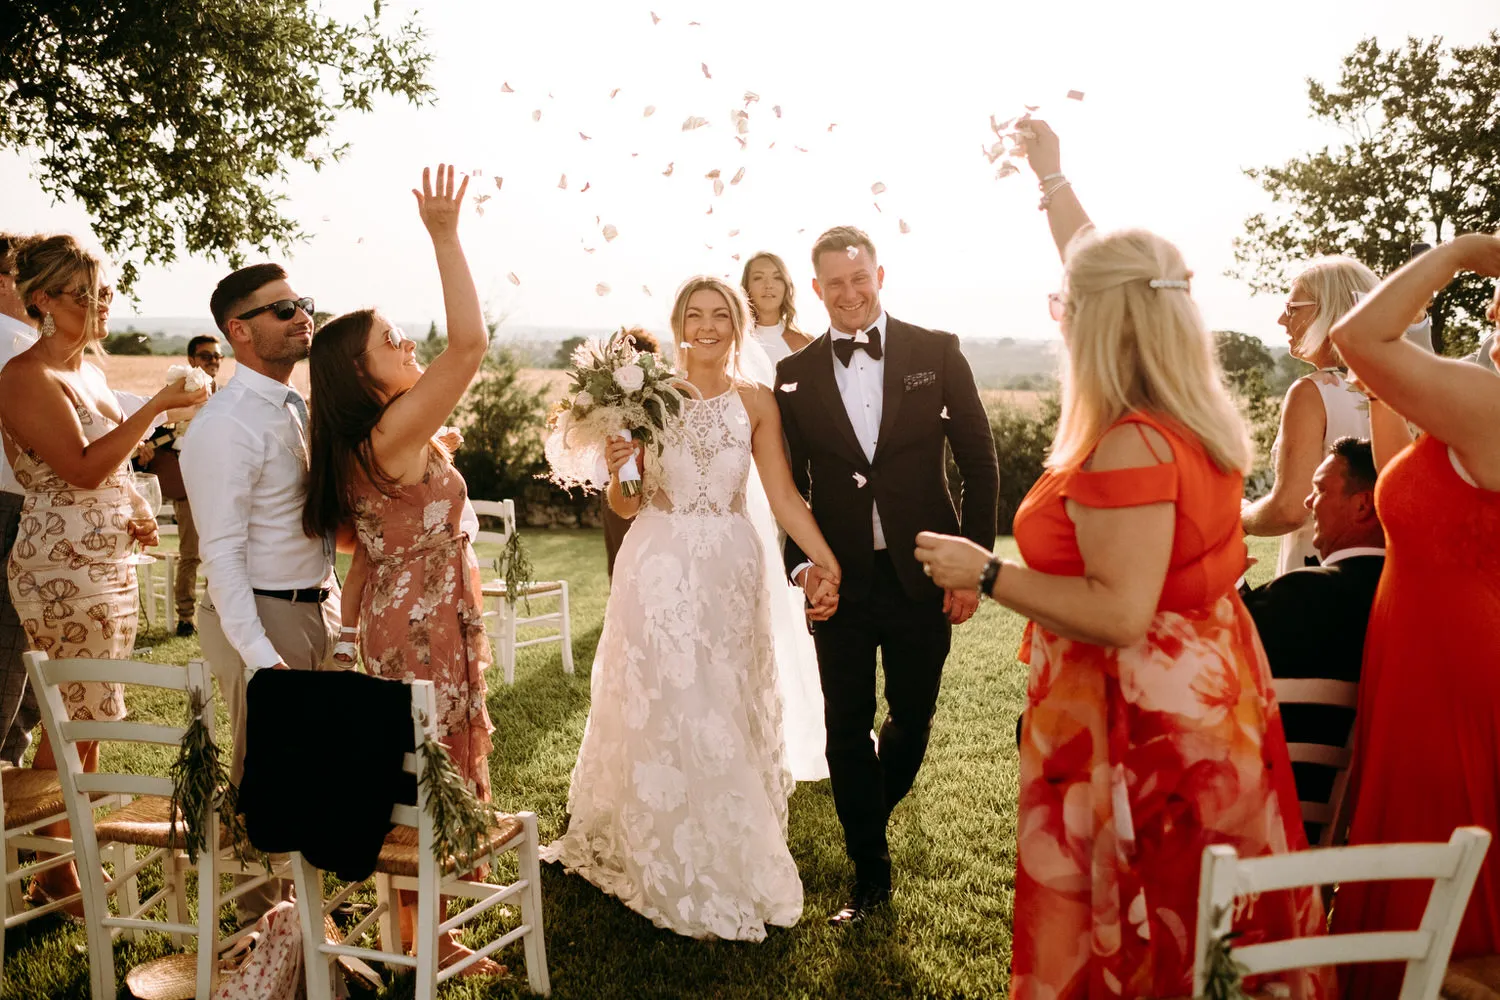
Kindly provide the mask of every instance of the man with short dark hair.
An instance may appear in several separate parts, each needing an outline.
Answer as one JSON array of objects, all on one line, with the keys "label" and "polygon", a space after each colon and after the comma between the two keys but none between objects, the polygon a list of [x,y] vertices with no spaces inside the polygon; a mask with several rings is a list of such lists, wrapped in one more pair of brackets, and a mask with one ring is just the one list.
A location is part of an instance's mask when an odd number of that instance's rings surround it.
[{"label": "man with short dark hair", "polygon": [[[202,647],[218,683],[232,726],[231,780],[239,783],[244,762],[246,670],[271,667],[316,670],[329,663],[340,619],[331,541],[306,536],[301,525],[309,465],[307,404],[289,383],[295,364],[308,356],[314,331],[312,299],[297,296],[280,265],[262,264],[235,271],[220,282],[210,300],[215,321],[234,351],[237,369],[229,382],[205,403],[182,442],[181,466],[198,531],[208,595],[199,612]],[[240,897],[240,920],[253,919],[275,902],[284,889],[274,884]]]},{"label": "man with short dark hair", "polygon": [[[1322,558],[1319,566],[1295,569],[1244,595],[1245,602],[1255,620],[1274,678],[1323,678],[1357,682],[1360,677],[1366,628],[1385,559],[1385,536],[1373,502],[1377,475],[1369,441],[1346,437],[1339,439],[1314,474],[1311,493],[1304,502],[1312,514],[1313,544]],[[1287,742],[1346,746],[1353,719],[1353,710],[1290,703],[1281,707]],[[1333,769],[1313,764],[1292,764],[1300,801],[1328,802],[1335,774]],[[1319,830],[1311,826],[1309,840],[1316,844]]]}]

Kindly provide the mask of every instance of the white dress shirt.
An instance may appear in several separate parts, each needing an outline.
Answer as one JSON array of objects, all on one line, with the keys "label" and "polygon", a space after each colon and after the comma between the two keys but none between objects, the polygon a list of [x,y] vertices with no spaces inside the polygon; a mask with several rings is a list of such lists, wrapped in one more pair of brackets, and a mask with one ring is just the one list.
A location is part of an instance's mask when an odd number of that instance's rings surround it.
[{"label": "white dress shirt", "polygon": [[1325,566],[1333,565],[1345,559],[1366,556],[1376,556],[1385,557],[1386,549],[1382,547],[1351,547],[1337,550],[1321,560],[1320,565]]},{"label": "white dress shirt", "polygon": [[[855,434],[868,460],[873,460],[878,438],[883,409],[885,351],[887,344],[887,315],[883,310],[873,326],[881,335],[882,357],[878,361],[863,350],[854,350],[847,368],[834,353],[832,360],[835,379]],[[883,550],[887,547],[877,506],[872,506],[872,524],[875,551]],[[829,329],[832,340],[853,340],[856,336]]]},{"label": "white dress shirt", "polygon": [[333,570],[322,539],[308,537],[301,526],[310,456],[301,422],[287,399],[295,390],[242,364],[228,383],[208,400],[193,420],[181,445],[181,469],[199,535],[199,550],[211,598],[225,634],[248,668],[265,668],[282,661],[260,622],[252,589],[287,590],[327,586]]}]

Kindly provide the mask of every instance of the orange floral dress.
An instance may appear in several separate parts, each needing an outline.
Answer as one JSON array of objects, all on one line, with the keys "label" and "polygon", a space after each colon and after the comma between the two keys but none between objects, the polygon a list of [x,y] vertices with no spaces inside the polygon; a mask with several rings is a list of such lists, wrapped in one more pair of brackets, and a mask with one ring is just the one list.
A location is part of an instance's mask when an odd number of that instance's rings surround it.
[{"label": "orange floral dress", "polygon": [[438,739],[447,748],[455,766],[484,801],[490,798],[489,756],[493,727],[487,709],[483,672],[490,662],[490,647],[484,629],[479,565],[469,538],[459,527],[468,491],[462,475],[434,449],[422,483],[396,487],[386,496],[362,478],[354,490],[356,531],[368,557],[369,573],[361,598],[361,654],[369,674],[386,678],[431,680],[435,685]]},{"label": "orange floral dress", "polygon": [[[1095,473],[1079,468],[1048,470],[1031,490],[1015,518],[1015,537],[1029,567],[1053,575],[1082,576],[1085,568],[1064,502],[1105,509],[1173,502],[1176,520],[1169,570],[1148,637],[1135,647],[1115,648],[1066,639],[1031,623],[1019,657],[1031,666],[1022,738],[1011,996],[1020,1000],[1085,1000],[1189,996],[1192,982],[1201,853],[1208,844],[1228,844],[1247,857],[1306,848],[1286,745],[1268,666],[1252,620],[1233,587],[1247,555],[1239,518],[1242,476],[1219,471],[1196,438],[1151,415],[1129,414],[1119,422],[1154,427],[1170,443],[1172,458],[1150,467]],[[1243,943],[1322,933],[1324,911],[1316,889],[1268,894],[1241,907],[1234,922]],[[1295,997],[1320,998],[1331,994],[1331,975],[1315,970],[1284,975]]]}]

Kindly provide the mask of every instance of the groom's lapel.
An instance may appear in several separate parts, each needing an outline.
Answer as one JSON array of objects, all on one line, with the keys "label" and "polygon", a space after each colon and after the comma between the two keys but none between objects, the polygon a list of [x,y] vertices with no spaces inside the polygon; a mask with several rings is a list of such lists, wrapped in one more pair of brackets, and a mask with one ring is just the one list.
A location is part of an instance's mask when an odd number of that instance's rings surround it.
[{"label": "groom's lapel", "polygon": [[833,426],[840,434],[851,454],[859,464],[867,465],[868,461],[854,431],[833,371],[834,360],[831,345],[831,337],[826,332],[804,351],[807,380],[814,396],[822,403]]},{"label": "groom's lapel", "polygon": [[886,326],[882,413],[875,454],[877,458],[896,425],[905,392],[904,376],[908,373],[911,342],[901,322],[892,317],[888,317]]}]

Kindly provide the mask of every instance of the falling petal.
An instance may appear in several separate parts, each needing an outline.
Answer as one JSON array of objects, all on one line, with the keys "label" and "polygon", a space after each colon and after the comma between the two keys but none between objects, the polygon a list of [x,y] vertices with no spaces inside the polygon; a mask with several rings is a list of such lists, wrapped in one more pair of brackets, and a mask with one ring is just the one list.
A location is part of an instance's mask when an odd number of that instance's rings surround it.
[{"label": "falling petal", "polygon": [[584,253],[591,254],[595,253],[597,248],[584,247]]},{"label": "falling petal", "polygon": [[705,179],[716,179],[720,177],[722,172],[716,167],[705,174]]},{"label": "falling petal", "polygon": [[887,190],[887,186],[881,182],[877,182],[872,185],[871,190],[872,194],[877,196],[883,193]]},{"label": "falling petal", "polygon": [[617,227],[611,224],[606,224],[602,230],[602,234],[607,242],[612,241],[618,236],[618,232]]},{"label": "falling petal", "polygon": [[611,99],[615,98],[618,94],[622,88],[615,88],[611,90],[610,95],[609,95]]},{"label": "falling petal", "polygon": [[774,149],[774,148],[776,144],[773,140],[768,147],[768,149]]},{"label": "falling petal", "polygon": [[557,186],[560,189],[567,190],[567,179],[565,173],[561,175],[560,180]]},{"label": "falling petal", "polygon": [[722,180],[716,178],[713,183],[713,187],[715,196],[720,196],[724,192],[725,186]]},{"label": "falling petal", "polygon": [[911,231],[908,223],[904,220],[898,220],[899,224],[899,231],[905,235]]},{"label": "falling petal", "polygon": [[475,168],[470,171],[471,175],[476,177],[483,176],[483,168]]},{"label": "falling petal", "polygon": [[595,290],[597,295],[602,297],[608,295],[610,292],[610,286],[601,282],[596,285]]},{"label": "falling petal", "polygon": [[668,164],[667,168],[663,172],[663,176],[669,177],[672,176],[674,168],[674,161]]},{"label": "falling petal", "polygon": [[701,22],[695,21],[690,21],[686,23],[689,26],[701,26]]},{"label": "falling petal", "polygon": [[827,128],[827,132],[832,133],[837,125],[837,123],[830,123]]},{"label": "falling petal", "polygon": [[502,189],[503,181],[503,177],[497,176],[495,179],[495,185],[497,190]]},{"label": "falling petal", "polygon": [[859,255],[859,248],[853,245],[846,246],[846,254],[850,260],[854,260]]},{"label": "falling petal", "polygon": [[798,234],[804,233],[806,231],[805,228],[799,228],[797,231]]},{"label": "falling petal", "polygon": [[990,126],[993,132],[998,136],[1002,134],[1007,129],[1017,120],[1013,117],[1008,119],[1003,122],[997,122],[993,113],[990,117]]},{"label": "falling petal", "polygon": [[643,117],[650,117],[656,110],[655,105],[647,105],[644,110]]},{"label": "falling petal", "polygon": [[[601,216],[595,215],[595,222],[596,226],[600,224],[601,220]],[[583,242],[583,239],[581,237],[580,242]]]},{"label": "falling petal", "polygon": [[654,25],[660,22],[661,18],[653,12],[650,12],[653,24]]},{"label": "falling petal", "polygon": [[877,212],[883,214],[878,202],[873,202],[874,207]]},{"label": "falling petal", "polygon": [[809,151],[807,148],[799,146],[794,145],[794,149],[801,152],[806,153]]},{"label": "falling petal", "polygon": [[866,485],[868,481],[866,477],[856,471],[853,476],[857,488],[862,488]]},{"label": "falling petal", "polygon": [[543,113],[538,109],[533,111],[532,115],[534,122],[539,122]]},{"label": "falling petal", "polygon": [[1027,112],[1034,112],[1039,110],[1040,106],[1032,105],[1024,105]]},{"label": "falling petal", "polygon": [[782,118],[782,109],[780,105],[775,105],[772,109],[774,114],[778,118]]},{"label": "falling petal", "polygon": [[634,152],[633,152],[629,155],[633,158],[638,157],[640,153]]},{"label": "falling petal", "polygon": [[591,186],[591,182],[586,182],[584,186],[580,190],[580,194],[589,190]]},{"label": "falling petal", "polygon": [[483,215],[483,206],[492,196],[488,194],[481,194],[476,196],[473,200],[476,210],[479,215]]},{"label": "falling petal", "polygon": [[784,392],[794,392],[797,390],[798,382],[790,382],[788,383],[784,383],[779,386],[779,389]]},{"label": "falling petal", "polygon": [[710,205],[705,215],[712,215],[714,212],[714,206]]},{"label": "falling petal", "polygon": [[513,93],[514,91],[512,87],[507,82],[503,82],[501,90],[502,93]]},{"label": "falling petal", "polygon": [[747,140],[740,136],[735,136],[736,141],[740,144],[740,148],[743,150],[747,147]]},{"label": "falling petal", "polygon": [[711,251],[714,249],[712,245],[706,244],[705,245],[706,249],[707,249]]},{"label": "falling petal", "polygon": [[991,164],[995,163],[999,158],[1005,155],[1005,143],[1003,139],[993,144],[989,149],[983,152]]},{"label": "falling petal", "polygon": [[513,272],[508,273],[508,280],[514,285],[519,286],[521,282],[520,278]]},{"label": "falling petal", "polygon": [[1075,100],[1080,102],[1084,100],[1084,95],[1083,91],[1071,90],[1066,95],[1067,99]]},{"label": "falling petal", "polygon": [[731,255],[731,258],[736,261],[738,261],[742,258],[740,254],[736,253],[736,254]]},{"label": "falling petal", "polygon": [[645,295],[650,296],[652,295],[652,293],[648,286],[644,285],[643,284],[642,289]]},{"label": "falling petal", "polygon": [[1019,173],[1019,169],[1014,162],[1008,160],[1001,164],[996,174],[996,179],[1001,179]]},{"label": "falling petal", "polygon": [[581,131],[579,131],[579,135],[582,140],[587,141],[591,140],[592,137],[588,135]]},{"label": "falling petal", "polygon": [[759,95],[750,91],[746,91],[743,98],[747,108],[752,103],[758,102],[760,99]]},{"label": "falling petal", "polygon": [[729,237],[734,237],[740,234],[740,229],[731,229],[728,234]]},{"label": "falling petal", "polygon": [[331,222],[331,215],[323,215],[321,221],[326,222]]},{"label": "falling petal", "polygon": [[741,167],[733,176],[730,182],[731,185],[738,185],[745,175],[746,169],[745,167]]},{"label": "falling petal", "polygon": [[363,244],[365,241],[364,237],[358,237],[356,241],[357,244]]},{"label": "falling petal", "polygon": [[687,350],[691,349],[691,345],[688,341],[683,341],[678,345],[680,349]]},{"label": "falling petal", "polygon": [[701,64],[701,68],[703,73],[706,78],[712,79],[712,76],[706,63],[706,62]]},{"label": "falling petal", "polygon": [[707,120],[703,118],[695,116],[690,116],[684,121],[681,131],[690,131],[709,124]]}]

